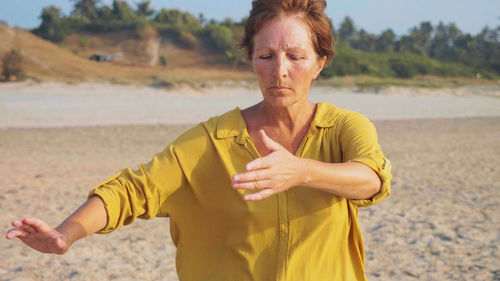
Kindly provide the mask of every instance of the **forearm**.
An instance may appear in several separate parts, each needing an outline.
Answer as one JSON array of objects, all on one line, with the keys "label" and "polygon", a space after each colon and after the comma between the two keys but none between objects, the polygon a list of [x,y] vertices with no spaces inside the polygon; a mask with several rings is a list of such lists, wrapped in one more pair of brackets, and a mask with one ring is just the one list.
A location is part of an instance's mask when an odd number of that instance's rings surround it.
[{"label": "forearm", "polygon": [[303,182],[302,185],[332,193],[344,197],[351,199],[368,199],[380,191],[381,182],[377,174],[370,168],[366,165],[358,162],[334,163],[326,163],[315,160],[301,158],[303,174],[301,178]]},{"label": "forearm", "polygon": [[69,245],[73,244],[76,241],[86,236],[96,232],[104,228],[107,223],[107,214],[105,206],[102,200],[97,196],[93,196],[83,204],[71,215],[60,224],[55,229],[64,234]]}]

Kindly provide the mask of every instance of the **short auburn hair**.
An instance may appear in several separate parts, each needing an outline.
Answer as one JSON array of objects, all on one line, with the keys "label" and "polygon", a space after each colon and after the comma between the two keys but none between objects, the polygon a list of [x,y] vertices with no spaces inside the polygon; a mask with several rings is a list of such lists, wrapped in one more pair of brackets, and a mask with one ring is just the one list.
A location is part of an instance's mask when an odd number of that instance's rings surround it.
[{"label": "short auburn hair", "polygon": [[246,49],[248,59],[251,60],[253,55],[253,38],[263,26],[266,23],[278,17],[283,15],[287,16],[296,15],[305,23],[309,30],[313,46],[318,56],[322,57],[325,56],[328,63],[335,56],[334,46],[334,42],[331,22],[324,12],[327,5],[326,0],[254,0],[252,3],[252,8],[249,16],[245,24],[245,32],[239,47]]}]

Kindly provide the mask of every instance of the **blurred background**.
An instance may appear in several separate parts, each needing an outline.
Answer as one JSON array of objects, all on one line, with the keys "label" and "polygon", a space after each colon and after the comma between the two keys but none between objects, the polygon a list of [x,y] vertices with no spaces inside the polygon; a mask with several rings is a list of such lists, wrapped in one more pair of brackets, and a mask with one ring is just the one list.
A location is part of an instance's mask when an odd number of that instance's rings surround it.
[{"label": "blurred background", "polygon": [[[181,82],[198,85],[201,80],[222,78],[236,80],[253,79],[244,55],[237,45],[243,34],[243,25],[251,6],[251,1],[183,1],[177,0],[157,1],[41,0],[3,1],[0,5],[0,56],[3,62],[3,80],[35,79],[42,80],[129,82],[160,86],[169,86]],[[444,85],[487,83],[500,77],[500,57],[499,32],[500,2],[488,0],[468,1],[408,1],[383,0],[379,1],[329,1],[326,12],[333,22],[337,56],[323,71],[324,83],[336,86],[366,86],[397,85],[438,87]],[[355,77],[350,79],[340,79],[347,76]],[[7,26],[18,28],[7,30]]]}]

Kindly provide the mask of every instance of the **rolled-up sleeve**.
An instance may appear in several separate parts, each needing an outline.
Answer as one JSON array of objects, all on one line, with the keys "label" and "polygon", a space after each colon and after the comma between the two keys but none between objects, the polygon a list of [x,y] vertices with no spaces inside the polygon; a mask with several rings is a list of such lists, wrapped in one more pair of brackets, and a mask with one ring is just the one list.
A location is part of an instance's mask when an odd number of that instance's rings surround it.
[{"label": "rolled-up sleeve", "polygon": [[164,203],[170,195],[185,184],[186,180],[175,153],[175,149],[173,145],[169,145],[163,152],[156,154],[150,162],[146,164],[140,164],[137,170],[133,170],[129,168],[123,170],[104,182],[92,188],[87,197],[98,196],[103,200],[108,215],[107,225],[97,233],[109,233],[122,226],[132,223],[136,218],[149,219],[159,216],[168,216],[168,211]]},{"label": "rolled-up sleeve", "polygon": [[380,191],[372,197],[368,199],[350,199],[350,201],[359,207],[367,207],[379,202],[390,194],[391,188],[391,164],[382,151],[378,141],[378,137],[374,125],[365,117],[358,113],[353,113],[345,120],[344,129],[340,135],[341,142],[343,153],[343,162],[357,162],[362,163],[368,166],[377,174],[381,181]]}]

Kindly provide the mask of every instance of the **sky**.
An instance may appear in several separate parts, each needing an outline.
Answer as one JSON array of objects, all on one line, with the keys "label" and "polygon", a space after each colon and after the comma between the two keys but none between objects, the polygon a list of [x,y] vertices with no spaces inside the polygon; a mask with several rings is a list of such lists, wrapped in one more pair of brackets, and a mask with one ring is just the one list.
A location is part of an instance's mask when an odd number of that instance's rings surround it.
[{"label": "sky", "polygon": [[[399,35],[406,34],[408,30],[423,21],[430,21],[434,26],[441,21],[445,23],[453,22],[465,33],[478,34],[484,26],[495,27],[500,25],[500,0],[327,0],[328,4],[326,12],[331,19],[336,29],[346,16],[350,16],[358,29],[362,28],[371,33],[378,34],[389,27]],[[229,17],[237,21],[248,15],[251,5],[251,0],[150,0],[156,11],[162,8],[186,10],[194,15],[203,13],[206,19],[222,20]],[[0,0],[0,19],[10,25],[25,28],[35,28],[41,23],[39,17],[44,6],[52,5],[61,8],[64,14],[70,14],[74,3],[69,0]],[[113,0],[101,0],[101,3],[111,4]],[[129,0],[130,5],[139,2],[139,0]]]}]

